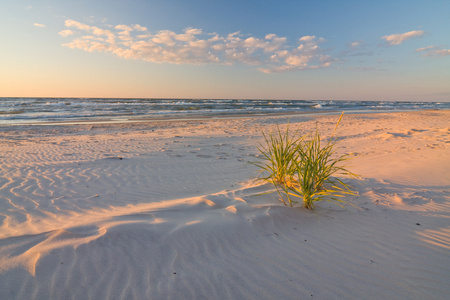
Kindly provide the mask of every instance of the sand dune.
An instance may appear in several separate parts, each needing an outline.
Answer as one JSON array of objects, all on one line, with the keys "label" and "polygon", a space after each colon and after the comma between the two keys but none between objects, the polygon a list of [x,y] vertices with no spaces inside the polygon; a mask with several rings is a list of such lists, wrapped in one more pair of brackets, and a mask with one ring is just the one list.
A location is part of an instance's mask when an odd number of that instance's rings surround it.
[{"label": "sand dune", "polygon": [[[125,124],[0,127],[0,299],[448,299],[450,277],[450,151],[450,111],[423,111],[423,112],[346,115],[339,127],[339,153],[348,153],[352,158],[348,168],[361,175],[360,179],[346,179],[360,194],[346,199],[356,206],[343,209],[330,203],[319,203],[314,213],[301,207],[291,208],[284,206],[275,193],[261,195],[272,187],[254,180],[258,170],[250,163],[258,159],[257,145],[262,141],[261,131],[273,130],[276,125],[286,126],[289,118],[281,116],[234,119]],[[327,136],[333,132],[337,116],[301,116],[289,116],[290,125],[308,131],[318,126]]]}]

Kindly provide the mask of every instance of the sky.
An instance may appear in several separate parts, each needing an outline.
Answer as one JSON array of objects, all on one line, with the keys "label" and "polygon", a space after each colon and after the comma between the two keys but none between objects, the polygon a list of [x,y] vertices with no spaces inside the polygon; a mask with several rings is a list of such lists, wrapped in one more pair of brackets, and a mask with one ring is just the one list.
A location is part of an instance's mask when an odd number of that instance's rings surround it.
[{"label": "sky", "polygon": [[364,1],[242,0],[219,1],[213,0],[94,0],[18,0],[12,1],[0,0],[0,97],[84,97],[107,98],[176,98],[342,100],[450,101],[450,0],[419,1],[412,0]]}]

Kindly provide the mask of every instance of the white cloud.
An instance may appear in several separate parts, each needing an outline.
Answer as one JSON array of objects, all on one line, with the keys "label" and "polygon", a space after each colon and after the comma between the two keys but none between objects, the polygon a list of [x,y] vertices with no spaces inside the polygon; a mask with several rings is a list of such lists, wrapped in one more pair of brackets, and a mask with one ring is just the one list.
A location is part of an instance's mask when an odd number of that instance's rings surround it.
[{"label": "white cloud", "polygon": [[301,42],[309,42],[314,40],[315,39],[317,38],[314,36],[305,36],[299,39]]},{"label": "white cloud", "polygon": [[285,60],[285,61],[288,65],[295,66],[307,66],[307,64],[310,60],[311,59],[310,56],[306,55],[289,55]]},{"label": "white cloud", "polygon": [[37,27],[43,28],[47,26],[46,25],[38,23],[34,23],[33,25]]},{"label": "white cloud", "polygon": [[260,68],[261,71],[267,73],[280,72],[298,70],[313,69],[326,68],[331,66],[331,64],[334,60],[331,56],[323,54],[318,44],[325,41],[323,38],[318,38],[314,36],[304,36],[299,39],[300,46],[292,50],[282,49],[284,50],[277,51],[269,58],[273,61],[280,62],[279,66],[273,66],[269,68]]},{"label": "white cloud", "polygon": [[127,31],[131,31],[134,29],[129,26],[125,25],[118,25],[114,27],[115,29],[120,30]]},{"label": "white cloud", "polygon": [[200,29],[192,28],[188,28],[184,30],[186,34],[194,35],[198,35],[202,34],[202,30]]},{"label": "white cloud", "polygon": [[190,41],[189,44],[190,47],[199,48],[207,48],[208,46],[208,42],[205,40],[197,40],[195,41]]},{"label": "white cloud", "polygon": [[441,47],[433,46],[426,46],[428,47],[419,48],[414,51],[419,52],[424,52],[423,56],[440,57],[446,56],[450,56],[450,49],[442,49]]},{"label": "white cloud", "polygon": [[356,41],[354,42],[353,42],[350,44],[351,48],[355,49],[356,48],[357,48],[361,46],[361,41]]},{"label": "white cloud", "polygon": [[168,30],[163,30],[154,35],[154,36],[152,39],[153,42],[160,44],[166,45],[169,47],[173,47],[176,45],[176,41],[175,43],[174,39],[176,35],[175,32]]},{"label": "white cloud", "polygon": [[65,22],[65,26],[68,27],[74,27],[81,30],[86,30],[86,31],[90,29],[90,26],[85,24],[83,24],[73,20],[66,20]]},{"label": "white cloud", "polygon": [[203,34],[201,33],[203,32],[199,29],[193,28],[185,28],[183,34],[177,34],[173,32],[173,36],[177,41],[181,41],[188,42],[193,41],[198,38],[195,36]]},{"label": "white cloud", "polygon": [[110,53],[125,59],[133,59],[159,63],[188,64],[216,64],[229,65],[238,63],[259,66],[260,71],[267,73],[307,69],[312,69],[329,67],[334,60],[330,57],[323,54],[318,44],[326,40],[313,36],[304,36],[298,40],[300,46],[296,47],[288,46],[286,37],[280,37],[275,34],[268,34],[261,38],[250,36],[244,36],[239,32],[235,32],[225,35],[221,35],[214,33],[206,33],[197,28],[186,28],[180,34],[170,30],[164,30],[154,33],[148,32],[147,28],[140,25],[128,25],[120,24],[115,26],[105,25],[101,28],[85,24],[72,20],[65,20],[65,26],[71,29],[62,30],[59,34],[65,37],[70,37],[73,40],[62,45],[74,49],[79,49],[90,52],[96,51]]},{"label": "white cloud", "polygon": [[92,26],[85,24],[72,20],[66,20],[65,23],[66,27],[73,27],[80,30],[90,32],[94,34],[94,35],[103,36],[107,36],[108,38],[108,42],[112,44],[116,41],[115,40],[116,36],[115,35],[112,31],[94,26]]},{"label": "white cloud", "polygon": [[137,24],[133,26],[133,29],[137,31],[147,31],[147,28]]},{"label": "white cloud", "polygon": [[435,48],[434,46],[426,46],[428,47],[419,48],[414,51],[418,52],[425,51]]},{"label": "white cloud", "polygon": [[390,45],[399,45],[403,42],[410,39],[419,37],[423,35],[424,35],[424,31],[418,30],[420,31],[412,31],[400,34],[397,34],[387,35],[380,38],[384,39]]},{"label": "white cloud", "polygon": [[67,30],[63,30],[58,33],[60,35],[64,37],[71,35],[75,34],[74,33],[72,30],[66,29]]},{"label": "white cloud", "polygon": [[450,49],[442,49],[438,50],[432,51],[426,54],[426,56],[449,56],[450,54]]}]

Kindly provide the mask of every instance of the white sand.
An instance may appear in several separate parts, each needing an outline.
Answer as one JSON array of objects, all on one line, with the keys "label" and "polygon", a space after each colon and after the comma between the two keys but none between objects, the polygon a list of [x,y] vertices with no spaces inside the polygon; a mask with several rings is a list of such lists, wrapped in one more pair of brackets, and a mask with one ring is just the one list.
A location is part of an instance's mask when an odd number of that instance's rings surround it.
[{"label": "white sand", "polygon": [[[345,210],[328,202],[317,204],[314,213],[300,207],[286,208],[275,194],[254,196],[272,188],[252,180],[256,174],[256,168],[247,162],[256,160],[258,142],[262,142],[261,129],[272,130],[276,123],[286,125],[287,117],[260,117],[232,120],[215,120],[97,125],[0,127],[0,299],[448,299],[450,290],[450,111],[425,111],[418,112],[357,115],[346,115],[339,127],[339,153],[352,153],[349,169],[361,175],[362,180],[348,180],[359,191],[359,196],[347,198],[360,209],[349,207]],[[319,126],[327,135],[332,132],[338,116],[289,116],[291,126],[311,130],[319,120]]]}]

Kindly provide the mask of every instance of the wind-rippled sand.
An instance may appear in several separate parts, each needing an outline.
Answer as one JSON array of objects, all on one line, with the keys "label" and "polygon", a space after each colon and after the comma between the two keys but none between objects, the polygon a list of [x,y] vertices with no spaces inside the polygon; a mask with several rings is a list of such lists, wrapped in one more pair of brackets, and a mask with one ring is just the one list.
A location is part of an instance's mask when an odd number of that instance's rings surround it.
[{"label": "wind-rippled sand", "polygon": [[328,136],[334,129],[338,116],[288,116],[127,124],[23,126],[0,126],[0,299],[448,299],[450,277],[450,111],[424,111],[423,112],[346,115],[339,126],[338,152],[350,155],[349,169],[361,175],[361,180],[346,179],[360,194],[346,199],[356,206],[343,209],[330,203],[320,203],[314,212],[301,208],[285,207],[276,194],[265,194],[273,187],[253,180],[258,170],[250,163],[258,159],[258,143],[263,142],[261,131],[270,132],[279,123],[283,129],[287,124],[306,133],[317,126]]}]

